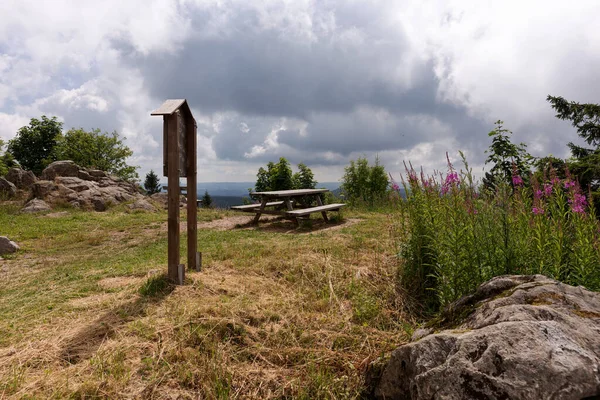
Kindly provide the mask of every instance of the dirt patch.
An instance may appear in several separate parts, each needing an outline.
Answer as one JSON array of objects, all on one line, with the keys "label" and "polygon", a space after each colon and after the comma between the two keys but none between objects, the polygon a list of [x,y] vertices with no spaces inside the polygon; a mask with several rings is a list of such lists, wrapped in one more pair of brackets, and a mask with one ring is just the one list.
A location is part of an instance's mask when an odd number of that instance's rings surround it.
[{"label": "dirt patch", "polygon": [[313,219],[301,222],[299,227],[292,221],[274,216],[262,216],[258,225],[253,224],[253,216],[233,216],[198,224],[198,229],[213,229],[221,231],[239,229],[300,234],[306,234],[313,233],[317,231],[326,231],[335,230],[354,225],[361,220],[356,218],[345,219],[340,222],[325,221],[322,219]]}]

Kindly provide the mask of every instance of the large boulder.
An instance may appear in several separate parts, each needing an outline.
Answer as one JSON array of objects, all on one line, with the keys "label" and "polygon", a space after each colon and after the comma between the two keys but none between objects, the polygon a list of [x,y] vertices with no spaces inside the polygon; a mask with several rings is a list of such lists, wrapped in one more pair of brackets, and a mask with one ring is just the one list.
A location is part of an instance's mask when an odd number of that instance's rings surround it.
[{"label": "large boulder", "polygon": [[79,171],[82,169],[72,161],[68,160],[63,160],[61,161],[57,161],[52,163],[42,171],[41,179],[46,180],[53,180],[56,176],[65,177],[78,177]]},{"label": "large boulder", "polygon": [[38,199],[33,199],[26,203],[26,204],[22,210],[21,208],[21,212],[26,213],[31,213],[47,211],[51,210],[51,208],[45,201]]},{"label": "large boulder", "polygon": [[19,189],[25,190],[29,190],[32,186],[37,180],[36,176],[31,171],[27,171],[20,168],[10,168],[6,176],[6,180],[12,183]]},{"label": "large boulder", "polygon": [[5,198],[10,198],[16,196],[17,192],[17,188],[16,187],[13,183],[2,177],[0,177],[0,199]]},{"label": "large boulder", "polygon": [[19,250],[19,246],[14,242],[9,239],[8,237],[4,236],[0,236],[0,255],[11,253],[13,253]]},{"label": "large boulder", "polygon": [[155,206],[145,199],[139,199],[128,206],[132,210],[139,210],[155,212],[156,210]]},{"label": "large boulder", "polygon": [[[443,315],[437,333],[419,332],[420,338],[395,350],[379,376],[370,377],[375,383],[372,395],[378,399],[581,399],[600,395],[600,294],[578,287],[566,285],[540,275],[528,276],[501,276],[481,285],[474,295],[463,298],[449,307]],[[377,375],[377,368],[373,368],[371,375]]]}]

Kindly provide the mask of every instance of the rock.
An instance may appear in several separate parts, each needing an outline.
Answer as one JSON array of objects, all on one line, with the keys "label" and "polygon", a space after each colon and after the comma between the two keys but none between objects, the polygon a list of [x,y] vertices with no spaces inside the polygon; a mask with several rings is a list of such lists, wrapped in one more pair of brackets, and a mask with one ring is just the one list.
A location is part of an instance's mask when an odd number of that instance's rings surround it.
[{"label": "rock", "polygon": [[81,168],[72,161],[68,160],[61,161],[56,161],[52,163],[42,171],[41,179],[46,180],[52,180],[58,176],[61,177],[78,177],[79,172]]},{"label": "rock", "polygon": [[77,177],[83,180],[96,180],[85,170],[79,170],[78,173]]},{"label": "rock", "polygon": [[95,170],[89,169],[91,170],[87,170],[87,171],[91,177],[98,179],[107,177],[107,174],[103,171],[99,170]]},{"label": "rock", "polygon": [[92,186],[85,181],[77,177],[57,177],[55,180],[56,183],[64,185],[68,189],[72,190],[76,192],[80,192],[91,189],[89,188]]},{"label": "rock", "polygon": [[17,188],[16,187],[13,183],[2,177],[0,177],[0,199],[3,198],[10,198],[16,196],[17,192]]},{"label": "rock", "polygon": [[54,182],[45,180],[41,180],[34,183],[32,187],[32,195],[36,198],[43,199],[51,192],[57,188]]},{"label": "rock", "polygon": [[501,276],[482,284],[474,295],[465,297],[456,302],[443,313],[444,330],[426,335],[419,340],[397,348],[385,366],[371,394],[378,399],[451,399],[458,398],[507,399],[581,399],[600,395],[600,294],[582,288],[566,285],[540,275],[528,276]]},{"label": "rock", "polygon": [[21,212],[26,213],[31,213],[47,211],[51,210],[51,208],[45,201],[38,199],[31,199],[25,206],[21,211]]},{"label": "rock", "polygon": [[9,239],[5,236],[0,236],[0,255],[11,253],[13,253],[19,250],[19,246],[14,242]]},{"label": "rock", "polygon": [[139,210],[152,211],[152,212],[156,211],[156,209],[151,203],[144,199],[140,199],[138,200],[137,200],[133,203],[129,205],[129,208],[133,210]]},{"label": "rock", "polygon": [[91,202],[95,211],[102,212],[107,210],[107,201],[102,198],[95,198],[91,199]]},{"label": "rock", "polygon": [[20,168],[10,168],[6,176],[6,180],[12,183],[19,189],[25,190],[29,190],[33,184],[37,181],[37,179],[33,172],[24,170]]}]

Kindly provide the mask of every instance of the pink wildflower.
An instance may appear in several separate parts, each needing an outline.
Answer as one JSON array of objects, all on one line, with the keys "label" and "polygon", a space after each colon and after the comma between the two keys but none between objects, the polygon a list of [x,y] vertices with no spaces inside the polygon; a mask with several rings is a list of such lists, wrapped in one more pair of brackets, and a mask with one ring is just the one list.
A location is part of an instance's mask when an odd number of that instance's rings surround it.
[{"label": "pink wildflower", "polygon": [[459,181],[459,178],[457,173],[456,172],[452,172],[448,174],[446,178],[445,184],[449,185],[460,182]]},{"label": "pink wildflower", "polygon": [[522,178],[518,175],[513,175],[512,180],[513,185],[516,186],[523,186],[524,182]]},{"label": "pink wildflower", "polygon": [[460,181],[458,174],[456,172],[452,171],[453,172],[448,173],[442,186],[442,194],[446,194],[453,185],[459,183]]},{"label": "pink wildflower", "polygon": [[574,197],[574,198],[569,200],[570,205],[571,203],[571,208],[572,212],[577,213],[585,213],[585,207],[587,204],[586,196],[582,194],[576,193],[575,192]]},{"label": "pink wildflower", "polygon": [[576,182],[571,180],[566,180],[564,183],[564,188],[567,189],[571,188],[576,186]]},{"label": "pink wildflower", "polygon": [[544,183],[544,193],[546,196],[550,196],[552,193],[553,189],[553,185],[551,184],[546,183],[545,185]]},{"label": "pink wildflower", "polygon": [[544,214],[545,211],[540,207],[535,207],[535,205],[532,209],[532,213],[535,215],[539,215]]}]

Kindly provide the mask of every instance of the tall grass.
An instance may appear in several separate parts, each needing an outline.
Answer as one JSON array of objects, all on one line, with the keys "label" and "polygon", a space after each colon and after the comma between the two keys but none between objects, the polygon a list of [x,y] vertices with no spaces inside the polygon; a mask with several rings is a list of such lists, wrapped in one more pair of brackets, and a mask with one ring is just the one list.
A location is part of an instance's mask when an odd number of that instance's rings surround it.
[{"label": "tall grass", "polygon": [[592,290],[600,290],[600,226],[587,196],[583,194],[578,184],[568,176],[561,180],[550,170],[540,178],[531,177],[531,184],[525,185],[521,176],[513,175],[511,184],[500,184],[493,190],[485,189],[476,183],[463,155],[464,170],[457,171],[448,160],[448,173],[429,176],[418,174],[411,165],[406,166],[406,175],[401,179],[407,194],[406,200],[400,204],[402,229],[404,236],[400,251],[405,263],[400,276],[401,284],[425,311],[435,311],[462,296],[473,292],[477,286],[495,276],[507,274],[542,274],[572,285],[582,285]]}]

